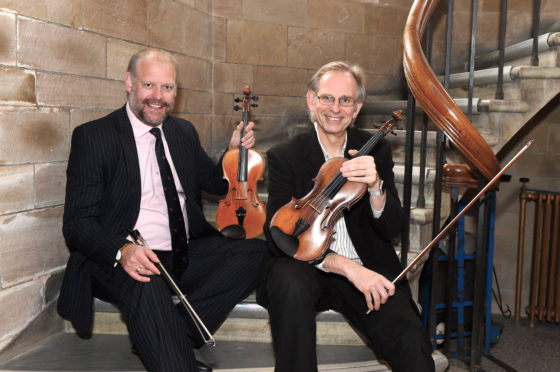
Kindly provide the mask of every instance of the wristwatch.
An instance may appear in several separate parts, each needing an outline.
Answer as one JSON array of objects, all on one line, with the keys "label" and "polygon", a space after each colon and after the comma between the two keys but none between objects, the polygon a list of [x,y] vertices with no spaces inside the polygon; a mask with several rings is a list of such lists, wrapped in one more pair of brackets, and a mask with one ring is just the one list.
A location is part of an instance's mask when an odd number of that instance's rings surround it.
[{"label": "wristwatch", "polygon": [[370,195],[375,196],[379,196],[383,195],[384,191],[383,186],[383,180],[381,180],[379,184],[379,188],[377,190],[373,190],[369,189],[368,190],[370,194]]}]

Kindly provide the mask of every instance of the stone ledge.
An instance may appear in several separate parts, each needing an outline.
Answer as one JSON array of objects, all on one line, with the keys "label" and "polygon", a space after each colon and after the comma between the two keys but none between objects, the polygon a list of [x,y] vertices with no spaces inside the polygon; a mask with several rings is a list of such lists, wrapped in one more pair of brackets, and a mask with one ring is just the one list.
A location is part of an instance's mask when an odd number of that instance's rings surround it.
[{"label": "stone ledge", "polygon": [[[221,326],[214,336],[217,341],[245,341],[269,343],[271,339],[268,317],[264,318],[248,318],[234,317],[230,316]],[[364,345],[363,341],[348,323],[340,320],[341,315],[333,312],[328,312],[335,321],[326,321],[318,318],[317,327],[317,343],[320,345]],[[129,334],[119,312],[96,312],[95,315],[93,331],[94,334],[111,334],[118,335]],[[70,333],[75,332],[69,322],[66,322],[66,331]]]}]

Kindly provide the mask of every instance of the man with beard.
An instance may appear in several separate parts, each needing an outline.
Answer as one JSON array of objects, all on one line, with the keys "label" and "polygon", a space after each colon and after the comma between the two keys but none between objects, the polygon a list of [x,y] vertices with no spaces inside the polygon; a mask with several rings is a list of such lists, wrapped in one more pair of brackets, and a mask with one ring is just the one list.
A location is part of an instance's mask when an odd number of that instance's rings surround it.
[{"label": "man with beard", "polygon": [[[274,226],[264,230],[273,255],[266,265],[266,277],[258,287],[257,301],[268,309],[276,359],[276,372],[308,372],[317,371],[315,318],[318,311],[332,309],[342,313],[395,372],[432,372],[434,368],[430,345],[424,332],[406,280],[395,285],[390,281],[401,272],[400,262],[390,241],[400,233],[404,220],[404,214],[394,182],[393,165],[390,143],[383,139],[369,154],[343,162],[339,172],[349,181],[364,184],[368,189],[334,224],[335,236],[323,260],[312,264],[294,259],[284,254],[290,247],[281,250],[283,237]],[[267,151],[269,171],[267,214],[267,228],[276,211],[293,198],[301,199],[313,189],[315,176],[325,161],[333,158],[354,156],[372,136],[368,133],[351,126],[362,106],[366,96],[364,74],[360,68],[343,62],[331,62],[320,68],[309,82],[306,98],[312,125],[309,130]]]},{"label": "man with beard", "polygon": [[[266,252],[264,242],[258,239],[238,240],[226,239],[206,221],[202,211],[201,191],[221,195],[228,191],[221,164],[215,164],[202,148],[196,131],[190,122],[170,116],[177,90],[177,63],[172,55],[161,50],[147,49],[139,52],[131,58],[124,80],[128,96],[126,105],[105,117],[79,126],[74,130],[68,165],[63,232],[71,253],[65,273],[58,305],[60,315],[70,320],[78,333],[92,333],[92,297],[114,303],[119,309],[127,326],[132,343],[149,371],[193,371],[210,369],[195,359],[193,349],[205,343],[189,316],[173,303],[171,290],[154,263],[161,262],[175,277],[179,286],[211,333],[215,332],[234,306],[254,289],[257,269]],[[241,122],[232,134],[228,148],[252,147],[255,142],[252,122],[247,127],[245,136],[240,140]],[[128,234],[129,229],[138,229],[150,248],[133,244]]]}]

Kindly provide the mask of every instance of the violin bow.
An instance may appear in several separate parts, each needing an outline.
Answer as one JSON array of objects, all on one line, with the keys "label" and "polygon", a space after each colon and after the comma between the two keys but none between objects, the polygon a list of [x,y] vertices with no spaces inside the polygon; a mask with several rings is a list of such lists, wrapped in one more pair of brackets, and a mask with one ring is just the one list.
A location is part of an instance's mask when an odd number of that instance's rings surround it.
[{"label": "violin bow", "polygon": [[[443,228],[440,232],[413,260],[392,282],[394,284],[403,279],[407,274],[420,260],[424,255],[430,251],[433,247],[455,224],[483,195],[505,172],[524,152],[533,144],[534,140],[530,140],[486,185],[450,222]],[[372,311],[368,309],[366,315]]]},{"label": "violin bow", "polygon": [[[213,346],[215,346],[215,340],[209,331],[187,299],[171,276],[162,264],[154,262],[155,265],[161,273],[163,277],[175,293],[187,311],[201,336],[204,342]],[[130,230],[128,231],[135,244],[151,249],[150,248],[138,230]]]},{"label": "violin bow", "polygon": [[466,207],[461,210],[440,232],[414,259],[392,282],[394,284],[403,279],[406,275],[420,260],[454,225],[481,197],[505,172],[529,147],[533,144],[534,140],[530,140],[486,185],[466,206]]}]

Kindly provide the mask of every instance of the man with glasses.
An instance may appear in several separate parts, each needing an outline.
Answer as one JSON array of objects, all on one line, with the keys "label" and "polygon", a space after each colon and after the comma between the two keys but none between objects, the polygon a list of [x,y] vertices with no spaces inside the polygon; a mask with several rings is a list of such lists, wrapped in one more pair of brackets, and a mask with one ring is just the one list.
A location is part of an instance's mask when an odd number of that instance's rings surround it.
[{"label": "man with glasses", "polygon": [[354,156],[370,137],[369,133],[351,126],[362,106],[366,95],[363,71],[358,67],[341,62],[331,62],[320,68],[309,82],[306,98],[312,125],[309,131],[271,149],[267,153],[269,172],[269,197],[267,207],[266,237],[273,255],[265,269],[266,274],[258,289],[257,298],[260,304],[268,308],[276,358],[276,372],[302,372],[317,371],[315,318],[318,311],[332,309],[342,313],[373,347],[379,357],[387,361],[394,371],[434,371],[430,345],[424,332],[406,279],[395,285],[390,281],[399,274],[402,268],[390,241],[400,233],[404,220],[404,214],[394,182],[393,165],[390,143],[383,140],[366,156],[359,156],[343,163],[340,172],[349,181],[367,184],[367,192],[348,210],[334,224],[335,238],[321,261],[310,263],[296,260],[282,253],[270,233],[270,222],[276,211],[293,198],[300,199],[313,190],[314,180],[324,162],[334,158]]}]

